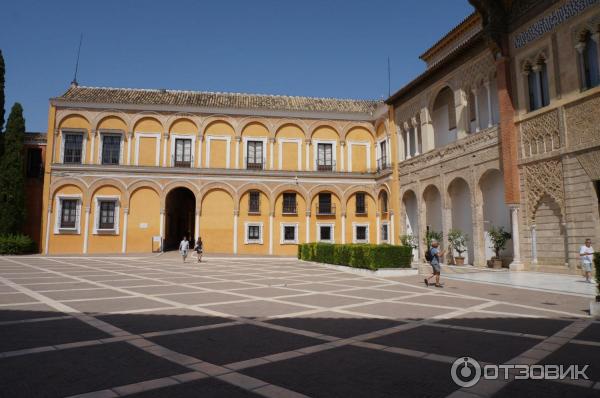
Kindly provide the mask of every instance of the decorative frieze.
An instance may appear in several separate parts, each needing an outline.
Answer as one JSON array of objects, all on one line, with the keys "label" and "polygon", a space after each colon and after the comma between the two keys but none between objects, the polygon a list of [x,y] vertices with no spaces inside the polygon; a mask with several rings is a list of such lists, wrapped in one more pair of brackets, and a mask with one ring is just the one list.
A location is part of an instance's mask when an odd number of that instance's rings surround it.
[{"label": "decorative frieze", "polygon": [[598,122],[598,111],[600,108],[600,94],[580,102],[576,103],[565,108],[567,131],[569,138],[569,147],[584,147],[600,144],[600,125]]},{"label": "decorative frieze", "polygon": [[532,156],[551,152],[560,148],[563,146],[559,132],[559,122],[558,111],[556,109],[525,121],[520,125],[521,135],[521,152],[524,159]]},{"label": "decorative frieze", "polygon": [[525,187],[527,202],[528,217],[531,223],[535,220],[535,216],[539,202],[545,195],[549,195],[560,207],[563,217],[565,213],[565,198],[563,180],[563,169],[561,160],[557,159],[554,159],[532,164],[523,167],[525,179]]}]

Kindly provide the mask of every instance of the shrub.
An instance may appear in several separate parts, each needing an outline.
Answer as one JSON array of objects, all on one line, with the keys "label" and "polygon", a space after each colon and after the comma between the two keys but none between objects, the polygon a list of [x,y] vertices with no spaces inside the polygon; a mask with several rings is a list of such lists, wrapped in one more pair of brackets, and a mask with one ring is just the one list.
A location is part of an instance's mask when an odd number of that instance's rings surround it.
[{"label": "shrub", "polygon": [[30,253],[34,251],[35,245],[31,238],[25,235],[2,235],[0,238],[0,254],[19,254]]},{"label": "shrub", "polygon": [[390,268],[394,267],[407,268],[411,266],[412,252],[412,248],[407,246],[383,245],[361,244],[339,244],[310,243],[299,245],[299,255],[302,260],[355,267],[376,270],[382,268]]},{"label": "shrub", "polygon": [[458,229],[450,229],[448,236],[448,242],[453,249],[458,253],[458,257],[461,258],[463,253],[468,250],[467,249],[466,245],[469,239],[468,236]]}]

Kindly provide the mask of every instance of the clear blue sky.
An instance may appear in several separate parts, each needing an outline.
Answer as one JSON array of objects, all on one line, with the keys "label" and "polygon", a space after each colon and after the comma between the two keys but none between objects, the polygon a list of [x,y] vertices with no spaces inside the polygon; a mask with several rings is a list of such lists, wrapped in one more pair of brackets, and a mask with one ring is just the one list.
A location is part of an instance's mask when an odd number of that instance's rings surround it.
[{"label": "clear blue sky", "polygon": [[21,0],[3,2],[0,8],[0,45],[6,62],[6,114],[16,100],[24,106],[28,131],[46,131],[47,125],[48,99],[65,91],[73,77],[76,53],[80,32],[84,35],[78,78],[80,85],[96,86],[221,91],[329,97],[378,99],[387,97],[387,56],[391,59],[392,93],[423,71],[425,65],[417,56],[473,11],[467,0],[335,0],[296,0],[140,1],[109,0],[95,1],[42,1]]}]

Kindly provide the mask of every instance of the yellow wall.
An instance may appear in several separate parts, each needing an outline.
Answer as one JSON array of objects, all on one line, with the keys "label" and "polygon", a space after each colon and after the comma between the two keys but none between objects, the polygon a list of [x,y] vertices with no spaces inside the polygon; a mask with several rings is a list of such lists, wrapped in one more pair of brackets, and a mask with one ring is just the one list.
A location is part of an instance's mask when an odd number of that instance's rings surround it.
[{"label": "yellow wall", "polygon": [[[106,186],[98,189],[93,195],[90,202],[90,216],[88,230],[88,253],[117,253],[121,251],[122,247],[123,210],[122,195],[118,189],[110,186]],[[95,198],[99,196],[119,196],[120,200],[119,219],[119,234],[117,235],[99,234],[93,235],[96,210],[97,212]]]},{"label": "yellow wall", "polygon": [[[139,150],[138,165],[151,166],[155,166],[156,152],[156,138],[140,137]],[[161,124],[156,119],[150,118],[144,118],[137,122],[134,128],[135,133],[159,133],[160,135],[158,139],[160,144],[158,149],[159,155],[159,165],[162,165],[162,148],[163,132],[164,130]],[[131,156],[135,157],[134,152]]]},{"label": "yellow wall", "polygon": [[[357,127],[350,130],[346,136],[346,146],[352,146],[352,172],[362,172],[373,171],[376,163],[375,150],[375,146],[373,138],[370,132],[364,128],[360,127]],[[369,152],[370,161],[367,165],[367,151]],[[352,142],[361,143],[361,145],[351,144]],[[368,143],[368,150],[366,145],[362,145],[362,143]]]},{"label": "yellow wall", "polygon": [[[209,167],[214,168],[225,168],[227,165],[227,141],[219,139],[217,140],[215,139],[210,141],[210,162]],[[230,160],[231,158],[231,152],[230,154]]]},{"label": "yellow wall", "polygon": [[[83,247],[83,233],[77,234],[57,234],[54,232],[54,228],[57,218],[61,216],[56,211],[56,198],[60,195],[84,195],[79,188],[73,185],[66,185],[58,190],[52,201],[52,207],[53,205],[50,229],[49,248],[49,254],[60,253],[66,254],[71,253],[82,253]],[[82,203],[79,223],[80,221],[80,231],[84,232],[85,213],[84,206]]]},{"label": "yellow wall", "polygon": [[[310,242],[317,242],[316,227],[316,223],[323,223],[334,224],[334,243],[341,243],[341,213],[342,211],[340,199],[333,192],[331,195],[331,201],[335,208],[335,216],[317,216],[318,195],[315,195],[311,203],[310,232]],[[327,192],[326,190],[321,192]]]},{"label": "yellow wall", "polygon": [[306,211],[306,205],[302,196],[298,193],[296,194],[297,210],[297,215],[282,215],[283,201],[283,194],[279,195],[275,200],[273,233],[274,237],[274,255],[286,255],[293,256],[297,254],[297,245],[293,244],[280,244],[281,240],[281,223],[298,223],[298,243],[306,243],[306,223],[305,219]]},{"label": "yellow wall", "polygon": [[231,141],[230,146],[230,167],[235,167],[235,140],[234,142],[235,131],[231,125],[222,121],[216,121],[206,126],[204,133],[205,138],[202,144],[202,151],[203,163],[205,167],[213,167],[222,168],[226,167],[226,155],[227,141],[223,140],[211,140],[210,157],[210,164],[207,163],[206,150],[208,143],[206,136],[212,135],[215,136],[229,136]]},{"label": "yellow wall", "polygon": [[158,138],[154,137],[138,137],[138,166],[156,166],[156,151]]},{"label": "yellow wall", "polygon": [[227,192],[220,190],[212,190],[203,197],[202,204],[202,210],[200,222],[200,235],[203,241],[204,249],[205,253],[231,253],[233,248],[232,244],[233,240],[233,200]]},{"label": "yellow wall", "polygon": [[[238,237],[238,253],[243,254],[268,254],[269,242],[269,201],[267,196],[262,191],[260,195],[260,215],[248,215],[249,205],[249,191],[241,196],[239,207],[240,210],[239,215],[238,229],[237,233]],[[245,244],[245,222],[263,222],[262,234],[263,242],[262,244],[253,243],[249,244]]]},{"label": "yellow wall", "polygon": [[376,244],[376,224],[375,219],[377,210],[375,201],[373,197],[367,193],[365,193],[365,202],[367,206],[367,214],[363,216],[361,215],[356,215],[356,194],[351,195],[347,202],[346,215],[347,213],[346,224],[346,243],[352,243],[353,237],[353,223],[369,224],[369,243]]},{"label": "yellow wall", "polygon": [[160,199],[158,194],[151,188],[140,188],[131,195],[129,207],[130,211],[128,218],[127,247],[127,252],[134,253],[151,252],[152,248],[152,236],[160,236]]}]

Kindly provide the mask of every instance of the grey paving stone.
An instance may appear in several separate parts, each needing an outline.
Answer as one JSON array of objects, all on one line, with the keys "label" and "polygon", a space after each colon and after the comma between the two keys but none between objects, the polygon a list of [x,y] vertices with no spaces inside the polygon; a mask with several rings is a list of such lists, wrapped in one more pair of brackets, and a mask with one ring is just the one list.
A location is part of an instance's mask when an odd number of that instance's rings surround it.
[{"label": "grey paving stone", "polygon": [[134,310],[149,309],[159,307],[166,307],[170,305],[156,301],[139,297],[133,297],[131,298],[105,299],[92,300],[73,302],[69,302],[68,305],[80,311],[90,313],[99,313],[123,311]]},{"label": "grey paving stone", "polygon": [[12,305],[8,307],[0,307],[0,321],[4,322],[11,321],[15,321],[28,319],[32,319],[65,315],[66,313],[60,312],[49,306],[39,303],[41,304]]},{"label": "grey paving stone", "polygon": [[353,307],[350,310],[362,313],[383,316],[403,320],[419,320],[451,312],[451,309],[447,309],[425,306],[412,305],[400,303],[384,302],[379,303],[369,304],[366,305]]},{"label": "grey paving stone", "polygon": [[458,388],[450,379],[449,365],[417,358],[363,348],[346,346],[266,365],[245,369],[242,373],[290,390],[313,397],[415,397],[419,396],[444,397]]},{"label": "grey paving stone", "polygon": [[598,397],[600,394],[592,388],[586,388],[548,380],[515,380],[499,391],[492,397],[499,398],[530,397],[561,398],[569,397],[586,398]]},{"label": "grey paving stone", "polygon": [[128,294],[114,290],[108,289],[95,289],[91,290],[72,290],[62,291],[44,292],[43,295],[55,300],[61,301],[64,300],[73,300],[95,298],[107,298],[121,296],[128,296]]},{"label": "grey paving stone", "polygon": [[546,336],[552,335],[573,322],[569,320],[538,318],[512,317],[505,317],[501,315],[472,312],[455,318],[440,320],[439,323],[451,325],[465,326],[477,328],[530,334]]},{"label": "grey paving stone", "polygon": [[204,379],[158,389],[143,392],[127,396],[133,398],[194,398],[198,397],[207,398],[257,398],[261,396],[220,380],[213,378],[208,379]]},{"label": "grey paving stone", "polygon": [[126,343],[115,343],[104,345],[57,351],[4,359],[0,360],[0,390],[3,397],[27,397],[31,396],[60,397],[107,389],[114,386],[123,385],[184,373],[190,370],[142,351]]},{"label": "grey paving stone", "polygon": [[175,351],[201,359],[210,363],[221,365],[232,363],[315,345],[324,343],[320,340],[252,325],[236,325],[222,328],[148,338],[150,341]]},{"label": "grey paving stone", "polygon": [[18,292],[14,293],[6,293],[0,294],[0,304],[11,304],[28,303],[37,302],[37,300],[28,295]]},{"label": "grey paving stone", "polygon": [[243,289],[239,289],[234,292],[244,294],[257,297],[270,298],[275,297],[296,295],[304,293],[302,291],[284,288],[276,287],[254,287],[256,288]]},{"label": "grey paving stone", "polygon": [[371,342],[388,346],[399,347],[456,357],[470,356],[479,361],[495,363],[502,363],[516,356],[537,344],[539,340],[530,338],[501,335],[491,335],[483,333],[428,326],[420,326],[415,328],[369,340]]},{"label": "grey paving stone", "polygon": [[582,340],[592,341],[596,342],[600,342],[600,323],[592,323],[575,337],[575,339]]},{"label": "grey paving stone", "polygon": [[213,292],[196,292],[194,293],[171,294],[163,296],[158,296],[166,299],[180,303],[188,305],[204,305],[214,303],[233,301],[240,300],[245,300],[246,298],[242,296],[235,295],[223,293]]},{"label": "grey paving stone", "polygon": [[585,365],[589,365],[586,374],[591,380],[600,381],[600,347],[575,344],[570,343],[563,346],[556,351],[550,354],[541,361],[542,364],[571,365],[580,365],[580,368]]},{"label": "grey paving stone", "polygon": [[308,307],[272,302],[264,300],[254,300],[245,302],[228,304],[210,305],[204,307],[208,309],[236,316],[251,318],[255,318],[273,316],[303,311],[308,310]]},{"label": "grey paving stone", "polygon": [[325,294],[315,293],[317,294],[306,295],[294,297],[288,297],[281,299],[289,302],[303,304],[320,307],[328,308],[349,305],[361,303],[367,300],[360,298],[355,298]]}]

